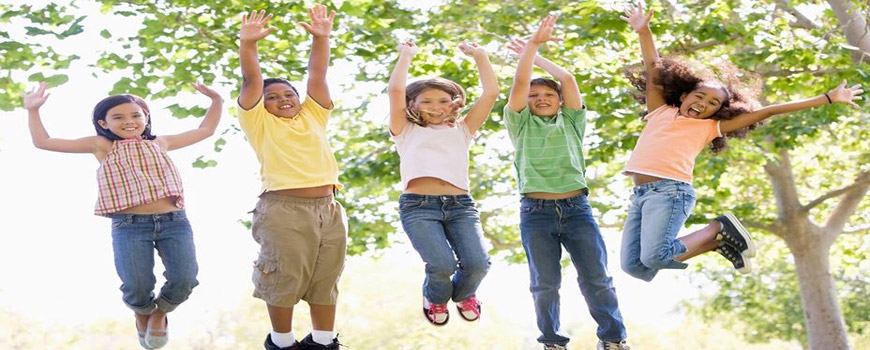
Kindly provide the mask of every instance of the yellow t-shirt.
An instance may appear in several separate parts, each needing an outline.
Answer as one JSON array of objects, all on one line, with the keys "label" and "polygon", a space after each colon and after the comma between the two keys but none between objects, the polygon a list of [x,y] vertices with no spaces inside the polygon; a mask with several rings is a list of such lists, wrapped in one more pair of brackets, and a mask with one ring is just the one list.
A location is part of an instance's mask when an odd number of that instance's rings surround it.
[{"label": "yellow t-shirt", "polygon": [[241,127],[258,158],[261,168],[262,192],[278,190],[334,185],[339,189],[343,188],[338,179],[339,174],[337,164],[326,135],[326,126],[331,110],[321,106],[307,95],[296,118],[281,118],[269,113],[265,108],[262,96],[255,106],[248,110],[241,108],[238,119]]}]

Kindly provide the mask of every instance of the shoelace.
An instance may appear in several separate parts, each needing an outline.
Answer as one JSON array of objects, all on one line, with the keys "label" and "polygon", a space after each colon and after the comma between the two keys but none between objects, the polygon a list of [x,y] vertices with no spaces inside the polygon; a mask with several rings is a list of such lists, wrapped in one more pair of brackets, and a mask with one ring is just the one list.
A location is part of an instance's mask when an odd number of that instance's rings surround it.
[{"label": "shoelace", "polygon": [[470,297],[460,302],[460,306],[463,311],[471,311],[478,317],[480,317],[480,305],[478,300],[474,297]]},{"label": "shoelace", "polygon": [[429,304],[429,313],[432,314],[444,314],[448,313],[447,308],[447,304],[439,304],[431,303],[433,304]]},{"label": "shoelace", "polygon": [[738,254],[734,254],[736,253],[731,249],[730,248],[723,245],[721,245],[715,249],[718,253],[722,255],[733,264],[736,266],[740,263],[740,259],[738,258]]}]

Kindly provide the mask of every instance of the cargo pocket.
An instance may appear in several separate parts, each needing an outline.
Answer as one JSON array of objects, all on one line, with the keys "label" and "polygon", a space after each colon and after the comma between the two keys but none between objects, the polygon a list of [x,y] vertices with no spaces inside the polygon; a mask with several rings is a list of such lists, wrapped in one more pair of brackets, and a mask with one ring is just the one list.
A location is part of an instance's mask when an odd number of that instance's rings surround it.
[{"label": "cargo pocket", "polygon": [[253,265],[253,282],[257,291],[262,294],[269,294],[274,291],[278,281],[278,260],[273,251],[261,251],[260,255]]}]

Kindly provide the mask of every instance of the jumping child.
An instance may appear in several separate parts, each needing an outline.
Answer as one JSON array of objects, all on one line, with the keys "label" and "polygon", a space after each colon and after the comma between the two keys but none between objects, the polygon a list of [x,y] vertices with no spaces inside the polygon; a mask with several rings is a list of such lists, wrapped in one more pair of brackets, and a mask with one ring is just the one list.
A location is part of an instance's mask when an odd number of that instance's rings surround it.
[{"label": "jumping child", "polygon": [[[303,101],[289,81],[278,78],[263,79],[258,56],[258,42],[274,31],[275,27],[266,27],[273,15],[255,11],[243,16],[240,31],[240,58],[243,80],[238,100],[240,125],[259,160],[262,189],[253,216],[252,236],[261,248],[253,270],[254,296],[266,302],[272,328],[264,343],[266,350],[315,349],[338,349],[340,344],[335,336],[334,327],[338,293],[337,284],[344,266],[347,240],[347,225],[345,209],[334,199],[334,192],[341,188],[337,163],[328,141],[326,127],[333,106],[326,78],[330,55],[330,37],[335,11],[328,12],[325,6],[317,4],[309,11],[310,23],[300,23],[313,38],[308,63],[307,96]],[[313,331],[298,343],[292,331],[294,305],[304,299],[310,306]]]},{"label": "jumping child", "polygon": [[[211,104],[199,127],[179,134],[156,136],[151,133],[151,113],[145,101],[134,95],[116,95],[105,98],[94,107],[92,119],[97,135],[74,139],[51,138],[42,124],[39,109],[50,95],[45,93],[48,85],[42,82],[39,87],[25,96],[23,103],[29,114],[29,126],[33,143],[38,148],[51,151],[70,153],[92,153],[100,164],[97,172],[98,192],[95,214],[111,218],[114,260],[117,273],[122,282],[123,302],[134,311],[139,343],[144,349],[159,349],[168,342],[167,315],[187,299],[198,282],[196,278],[198,271],[192,232],[184,208],[182,183],[178,171],[166,152],[194,144],[211,136],[219,123],[223,101],[217,92],[201,84],[193,84],[194,88],[211,99]],[[164,264],[166,281],[155,298],[154,249]]]},{"label": "jumping child", "polygon": [[464,42],[458,47],[462,53],[474,59],[477,66],[483,92],[464,117],[460,115],[466,100],[464,89],[455,82],[441,78],[422,79],[406,85],[410,62],[419,49],[413,42],[398,45],[399,58],[389,81],[388,92],[390,103],[389,129],[401,159],[400,168],[403,192],[399,199],[400,217],[404,230],[425,264],[426,276],[423,283],[423,314],[431,324],[441,326],[449,321],[447,302],[452,299],[460,316],[467,321],[474,321],[480,318],[481,307],[475,293],[480,283],[488,271],[490,263],[483,239],[483,232],[478,211],[469,193],[469,146],[477,131],[487,118],[498,96],[498,82],[485,49],[474,43]]},{"label": "jumping child", "polygon": [[714,153],[724,149],[726,136],[741,136],[758,123],[774,115],[783,114],[833,103],[842,103],[857,106],[854,102],[863,91],[858,85],[846,88],[846,80],[829,92],[810,98],[756,108],[758,103],[747,93],[717,80],[710,74],[694,70],[686,61],[658,56],[649,26],[653,11],[644,13],[643,4],[627,8],[622,19],[628,22],[639,36],[646,76],[629,74],[629,80],[645,94],[637,97],[647,108],[646,123],[624,171],[634,182],[633,194],[623,233],[621,252],[623,270],[634,277],[650,282],[661,269],[682,269],[687,267],[686,260],[703,253],[716,251],[729,260],[739,272],[745,274],[751,271],[750,258],[755,254],[756,248],[748,232],[734,215],[727,213],[719,216],[702,229],[681,237],[676,237],[695,204],[695,193],[692,187],[694,160],[709,143]]},{"label": "jumping child", "polygon": [[[626,332],[612,280],[608,272],[606,248],[598,226],[587,198],[588,188],[585,178],[585,163],[582,146],[586,125],[586,113],[576,80],[570,72],[537,54],[538,47],[545,42],[558,40],[551,35],[558,16],[551,15],[543,19],[538,29],[527,42],[513,40],[508,48],[520,55],[508,102],[504,109],[506,125],[515,150],[514,163],[518,173],[518,182],[520,194],[520,229],[522,244],[528,259],[530,275],[530,288],[534,301],[538,328],[542,334],[538,339],[545,349],[565,349],[570,339],[560,331],[559,289],[562,276],[562,246],[566,249],[578,274],[578,284],[592,316],[598,324],[598,349],[628,349]],[[557,78],[559,82],[545,78],[531,79],[534,64]]]}]

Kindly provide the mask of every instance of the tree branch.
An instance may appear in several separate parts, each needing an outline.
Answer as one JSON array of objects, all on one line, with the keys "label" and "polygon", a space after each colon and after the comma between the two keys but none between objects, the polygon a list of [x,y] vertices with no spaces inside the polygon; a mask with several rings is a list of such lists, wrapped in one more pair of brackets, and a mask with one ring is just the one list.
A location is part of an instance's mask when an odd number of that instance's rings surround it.
[{"label": "tree branch", "polygon": [[870,189],[870,172],[863,170],[857,177],[849,191],[845,192],[842,199],[833,210],[825,225],[825,231],[838,233],[842,232],[843,228],[855,211]]},{"label": "tree branch", "polygon": [[791,27],[806,29],[808,30],[817,29],[821,27],[815,23],[796,9],[790,6],[789,5],[787,0],[776,0],[776,7],[790,14],[795,17],[795,20],[790,22]]},{"label": "tree branch", "polygon": [[846,0],[827,0],[839,21],[849,44],[858,48],[852,55],[853,62],[857,65],[864,63],[870,63],[870,31],[861,11],[855,8],[855,4]]},{"label": "tree branch", "polygon": [[862,226],[844,229],[841,234],[865,234],[869,232],[870,232],[870,224]]},{"label": "tree branch", "polygon": [[776,160],[771,160],[766,162],[763,167],[770,178],[778,210],[778,220],[783,221],[792,221],[802,216],[806,218],[806,214],[800,211],[801,207],[792,167],[788,150],[783,149],[777,152]]},{"label": "tree branch", "polygon": [[826,193],[803,206],[802,206],[801,210],[807,212],[817,206],[823,203],[831,198],[837,197],[844,194],[858,189],[863,186],[866,187],[869,179],[866,172],[859,175],[855,182],[845,187]]}]

